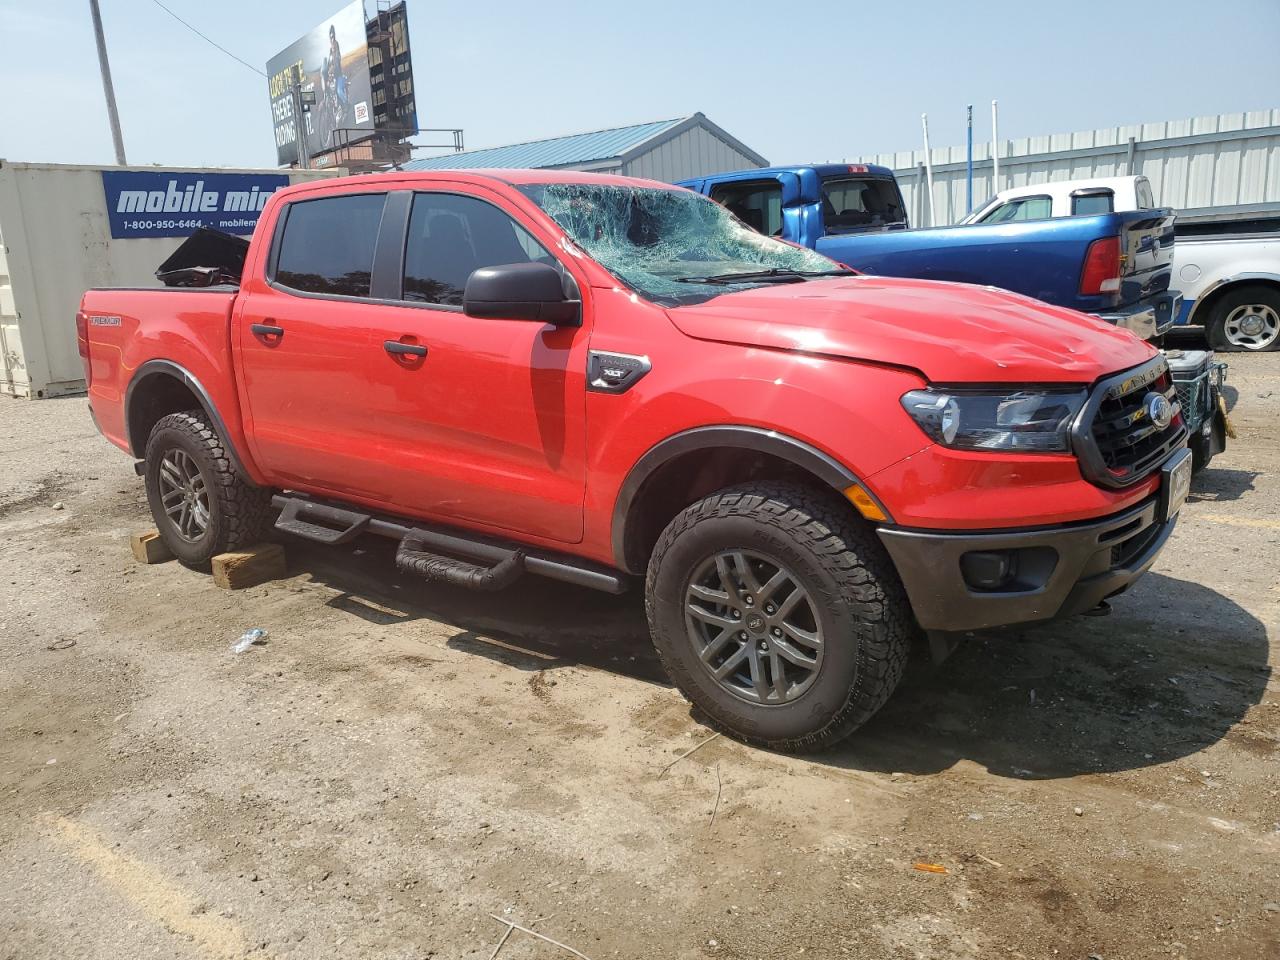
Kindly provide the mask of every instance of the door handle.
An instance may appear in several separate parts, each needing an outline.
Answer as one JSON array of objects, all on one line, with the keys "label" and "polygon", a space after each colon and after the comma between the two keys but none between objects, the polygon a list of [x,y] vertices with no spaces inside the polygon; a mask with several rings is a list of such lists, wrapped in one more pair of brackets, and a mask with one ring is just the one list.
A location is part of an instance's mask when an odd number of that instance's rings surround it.
[{"label": "door handle", "polygon": [[386,340],[384,343],[384,348],[389,354],[396,355],[403,355],[419,357],[427,356],[428,350],[426,346],[410,343],[406,343],[396,340]]},{"label": "door handle", "polygon": [[250,327],[252,333],[257,336],[264,337],[283,337],[285,332],[283,327],[270,324],[260,323],[253,323]]}]

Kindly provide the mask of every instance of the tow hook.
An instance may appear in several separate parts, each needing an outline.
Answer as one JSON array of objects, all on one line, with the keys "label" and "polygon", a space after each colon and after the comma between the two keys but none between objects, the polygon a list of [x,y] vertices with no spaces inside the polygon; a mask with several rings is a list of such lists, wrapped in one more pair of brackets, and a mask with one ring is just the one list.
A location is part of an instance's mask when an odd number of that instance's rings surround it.
[{"label": "tow hook", "polygon": [[1110,615],[1112,611],[1111,605],[1104,599],[1095,607],[1083,612],[1083,616],[1098,617],[1102,617]]}]

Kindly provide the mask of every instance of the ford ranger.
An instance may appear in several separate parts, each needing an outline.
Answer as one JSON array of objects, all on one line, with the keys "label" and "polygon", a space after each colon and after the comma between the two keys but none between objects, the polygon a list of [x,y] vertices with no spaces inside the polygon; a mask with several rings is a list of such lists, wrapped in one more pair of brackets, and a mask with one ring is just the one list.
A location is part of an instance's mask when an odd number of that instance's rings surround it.
[{"label": "ford ranger", "polygon": [[715,199],[761,232],[803,245],[856,269],[880,275],[954,281],[994,286],[1095,315],[1151,340],[1171,327],[1180,307],[1181,296],[1170,288],[1174,242],[1174,213],[1167,209],[1097,213],[1068,220],[1052,220],[1046,203],[1012,204],[974,225],[909,230],[892,170],[869,164],[839,165],[828,164],[737,171],[686,181],[681,184]]},{"label": "ford ranger", "polygon": [[1188,489],[1186,431],[1164,359],[1149,344],[1086,316],[980,286],[856,275],[815,252],[760,235],[704,196],[654,182],[576,172],[511,171],[374,174],[290,187],[271,196],[247,250],[208,253],[204,269],[165,265],[184,287],[88,290],[76,320],[93,416],[105,437],[135,458],[163,541],[189,566],[278,531],[332,545],[370,534],[393,538],[402,571],[474,589],[497,589],[528,573],[613,592],[643,576],[652,639],[674,683],[721,729],[752,743],[793,750],[823,748],[861,725],[891,696],[915,639],[943,647],[955,633],[1095,610],[1143,575],[1167,540]]}]

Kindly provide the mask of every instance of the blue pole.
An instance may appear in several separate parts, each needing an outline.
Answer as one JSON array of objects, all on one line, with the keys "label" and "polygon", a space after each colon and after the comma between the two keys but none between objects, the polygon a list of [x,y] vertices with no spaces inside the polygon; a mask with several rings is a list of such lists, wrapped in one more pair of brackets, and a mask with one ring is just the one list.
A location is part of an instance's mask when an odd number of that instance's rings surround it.
[{"label": "blue pole", "polygon": [[970,104],[967,109],[967,179],[966,202],[966,214],[971,214],[973,209],[973,108]]}]

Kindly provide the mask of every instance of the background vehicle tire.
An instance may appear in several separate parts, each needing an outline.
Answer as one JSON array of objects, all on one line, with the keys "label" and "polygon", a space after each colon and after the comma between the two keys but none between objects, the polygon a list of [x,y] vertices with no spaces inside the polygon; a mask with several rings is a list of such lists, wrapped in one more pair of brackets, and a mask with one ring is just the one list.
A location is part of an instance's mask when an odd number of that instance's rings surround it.
[{"label": "background vehicle tire", "polygon": [[917,631],[905,593],[889,558],[872,531],[844,503],[798,484],[755,483],[720,491],[685,509],[664,530],[649,561],[646,585],[646,607],[654,645],[672,681],[721,730],[750,744],[799,753],[824,749],[854,731],[884,704],[900,681]]},{"label": "background vehicle tire", "polygon": [[1265,285],[1242,285],[1225,293],[1214,304],[1206,329],[1208,341],[1213,349],[1228,352],[1270,352],[1280,348],[1280,291]]},{"label": "background vehicle tire", "polygon": [[271,527],[271,491],[252,485],[238,473],[222,441],[200,409],[167,415],[154,426],[147,444],[144,475],[148,501],[160,535],[173,554],[185,564],[202,568],[216,554],[259,542]]}]

